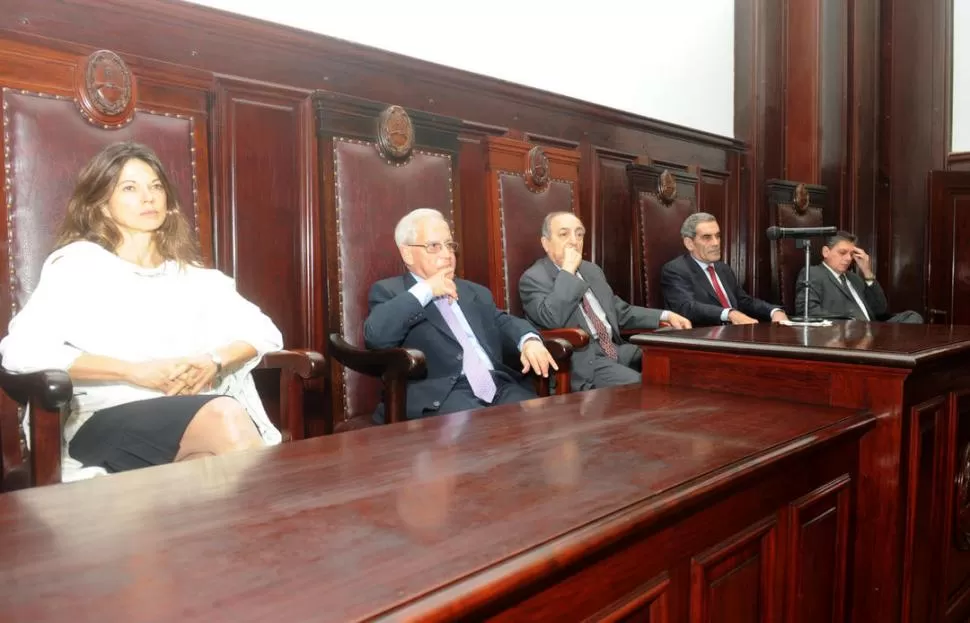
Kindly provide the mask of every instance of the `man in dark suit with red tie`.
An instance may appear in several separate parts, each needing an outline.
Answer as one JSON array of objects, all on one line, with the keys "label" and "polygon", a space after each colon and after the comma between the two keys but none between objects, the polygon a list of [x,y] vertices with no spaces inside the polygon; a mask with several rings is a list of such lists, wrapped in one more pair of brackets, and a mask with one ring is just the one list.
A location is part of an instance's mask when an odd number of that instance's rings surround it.
[{"label": "man in dark suit with red tie", "polygon": [[[370,312],[363,327],[366,347],[377,349],[402,347],[420,350],[425,354],[427,377],[409,381],[407,391],[407,418],[411,419],[537,398],[531,380],[523,375],[531,371],[546,377],[557,366],[534,326],[497,308],[489,290],[478,284],[455,278],[455,243],[448,223],[439,211],[418,208],[401,219],[395,229],[395,241],[407,271],[403,275],[381,280],[372,286],[369,293]],[[517,352],[522,368],[517,370],[505,365],[504,352]],[[383,409],[379,407],[373,420],[383,422]]]},{"label": "man in dark suit with red tie", "polygon": [[666,308],[685,317],[695,326],[713,326],[721,324],[753,324],[761,320],[779,322],[788,318],[782,307],[749,296],[740,286],[734,272],[729,265],[721,261],[721,236],[719,226],[714,216],[707,213],[699,212],[688,217],[682,225],[681,235],[688,252],[664,265],[661,277],[661,282]]}]

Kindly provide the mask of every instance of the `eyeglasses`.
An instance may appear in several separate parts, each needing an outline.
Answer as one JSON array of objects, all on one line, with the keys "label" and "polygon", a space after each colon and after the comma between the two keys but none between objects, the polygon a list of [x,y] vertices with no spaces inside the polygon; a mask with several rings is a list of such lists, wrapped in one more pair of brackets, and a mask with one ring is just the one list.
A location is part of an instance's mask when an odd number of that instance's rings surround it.
[{"label": "eyeglasses", "polygon": [[452,254],[457,253],[458,247],[458,243],[453,241],[443,242],[431,242],[424,244],[410,244],[404,246],[413,247],[418,247],[423,248],[430,254],[437,254],[442,251],[443,248],[447,248]]}]

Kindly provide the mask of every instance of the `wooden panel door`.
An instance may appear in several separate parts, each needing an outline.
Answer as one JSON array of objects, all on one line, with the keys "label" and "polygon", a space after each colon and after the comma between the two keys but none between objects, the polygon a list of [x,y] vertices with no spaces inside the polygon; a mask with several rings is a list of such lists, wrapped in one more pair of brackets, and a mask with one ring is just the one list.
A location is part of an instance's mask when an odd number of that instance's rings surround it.
[{"label": "wooden panel door", "polygon": [[970,245],[965,243],[970,233],[970,171],[931,171],[929,176],[930,216],[927,228],[926,253],[927,276],[926,315],[929,323],[970,324]]}]

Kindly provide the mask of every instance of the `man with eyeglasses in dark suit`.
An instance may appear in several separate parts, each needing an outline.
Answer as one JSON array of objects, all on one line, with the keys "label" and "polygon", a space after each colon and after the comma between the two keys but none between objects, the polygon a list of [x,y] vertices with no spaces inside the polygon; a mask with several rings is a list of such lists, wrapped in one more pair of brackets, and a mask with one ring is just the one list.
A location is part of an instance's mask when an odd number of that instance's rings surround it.
[{"label": "man with eyeglasses in dark suit", "polygon": [[[411,419],[532,399],[537,397],[530,378],[523,376],[530,371],[546,376],[557,367],[537,331],[530,323],[498,309],[489,290],[475,283],[455,278],[455,243],[448,223],[439,211],[425,208],[412,211],[400,220],[395,229],[395,241],[407,270],[403,275],[382,280],[372,286],[369,293],[369,314],[363,327],[366,347],[376,349],[402,347],[420,350],[425,355],[428,374],[426,378],[409,382],[407,392],[407,418]],[[503,363],[503,352],[518,352],[523,369],[514,370]],[[375,422],[384,422],[382,405],[374,415]]]}]

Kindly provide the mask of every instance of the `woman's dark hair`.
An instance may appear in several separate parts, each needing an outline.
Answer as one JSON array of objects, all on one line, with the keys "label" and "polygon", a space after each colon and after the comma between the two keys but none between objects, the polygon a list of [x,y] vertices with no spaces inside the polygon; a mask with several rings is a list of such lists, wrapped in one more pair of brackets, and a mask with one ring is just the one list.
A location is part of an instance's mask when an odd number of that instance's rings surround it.
[{"label": "woman's dark hair", "polygon": [[176,191],[157,155],[147,146],[132,142],[122,142],[109,145],[87,163],[80,173],[54,248],[58,249],[74,242],[82,240],[93,242],[114,253],[122,241],[122,234],[104,208],[118,183],[124,166],[131,160],[140,160],[152,168],[166,192],[166,219],[155,232],[156,249],[165,260],[175,260],[181,265],[188,264],[201,265],[201,259],[195,235],[181,211],[178,203]]}]

